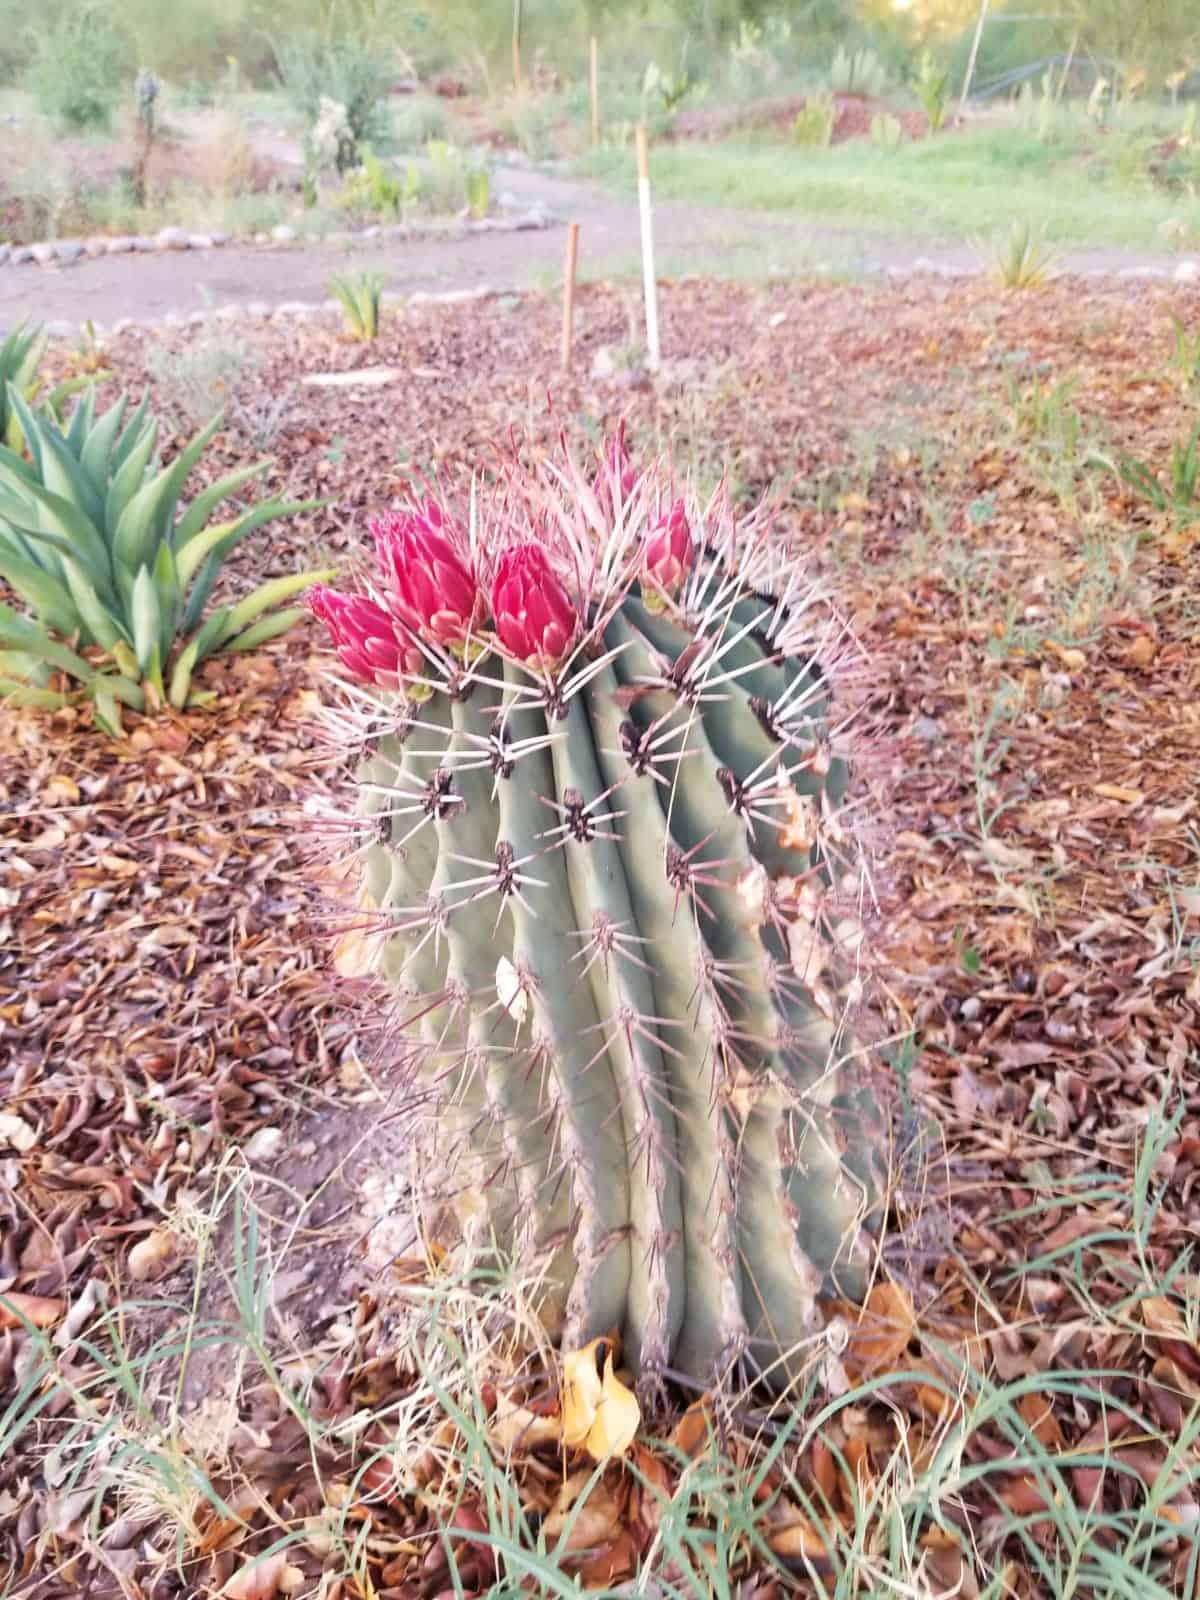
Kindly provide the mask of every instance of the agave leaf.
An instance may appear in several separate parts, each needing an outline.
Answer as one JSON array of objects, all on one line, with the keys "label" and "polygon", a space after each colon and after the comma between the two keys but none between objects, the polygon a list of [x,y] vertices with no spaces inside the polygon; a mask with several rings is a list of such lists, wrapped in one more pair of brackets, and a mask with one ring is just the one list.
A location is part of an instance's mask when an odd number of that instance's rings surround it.
[{"label": "agave leaf", "polygon": [[[85,387],[82,398],[75,407],[69,425],[65,431],[65,441],[76,463],[81,460],[83,447],[95,423],[95,386],[92,380],[84,379]],[[49,402],[51,410],[58,414],[51,395]]]},{"label": "agave leaf", "polygon": [[121,458],[119,467],[116,463],[120,450],[119,444],[113,455],[113,475],[108,487],[105,510],[105,527],[110,545],[126,507],[143,485],[157,439],[157,423],[151,423],[134,443],[133,447]]},{"label": "agave leaf", "polygon": [[38,474],[42,473],[43,430],[42,425],[29,407],[21,390],[10,382],[6,388],[8,407],[19,427]]},{"label": "agave leaf", "polygon": [[58,710],[70,705],[76,697],[70,694],[56,691],[0,676],[0,702],[15,707],[35,707],[48,710]]},{"label": "agave leaf", "polygon": [[65,635],[74,634],[83,624],[69,592],[59,578],[14,551],[10,551],[0,546],[0,575],[23,601],[33,609],[40,621],[53,631]]},{"label": "agave leaf", "polygon": [[127,421],[123,430],[113,449],[110,461],[110,469],[114,475],[122,466],[136,445],[140,443],[146,431],[150,428],[156,428],[156,424],[146,422],[150,398],[148,390]]},{"label": "agave leaf", "polygon": [[[21,514],[10,498],[4,503],[3,516],[30,537],[44,541],[60,552],[74,557],[84,564],[93,580],[102,591],[111,593],[111,569],[104,539],[79,507],[55,494],[36,481],[21,483],[20,489],[36,506],[36,517]],[[3,463],[0,461],[0,482],[3,482]]]},{"label": "agave leaf", "polygon": [[106,650],[111,650],[118,640],[127,637],[127,630],[121,618],[106,606],[84,569],[71,556],[63,556],[63,565],[70,596],[82,622],[87,642],[96,644]]},{"label": "agave leaf", "polygon": [[230,615],[231,632],[240,632],[262,613],[317,583],[324,583],[336,576],[336,568],[312,570],[267,581],[232,607]]},{"label": "agave leaf", "polygon": [[230,609],[224,606],[208,617],[203,626],[189,641],[177,659],[172,673],[168,694],[171,705],[182,710],[188,699],[192,674],[198,664],[219,647],[229,630]]},{"label": "agave leaf", "polygon": [[94,722],[104,731],[116,739],[124,736],[120,703],[110,687],[105,686],[99,680],[90,688],[94,705],[93,716]]},{"label": "agave leaf", "polygon": [[290,516],[328,504],[327,500],[289,502],[270,500],[258,504],[231,521],[211,525],[176,547],[176,556],[181,583],[185,589],[209,554],[219,554],[218,566],[225,560],[234,547],[245,535],[267,522]]},{"label": "agave leaf", "polygon": [[93,525],[99,527],[103,524],[104,501],[101,491],[88,477],[70,447],[67,439],[56,427],[46,427],[44,434],[42,461],[42,481],[46,489],[78,507]]},{"label": "agave leaf", "polygon": [[168,655],[176,637],[179,616],[180,588],[174,555],[169,543],[164,541],[159,547],[155,560],[154,579],[161,616],[159,638],[160,654],[163,659]]},{"label": "agave leaf", "polygon": [[134,650],[138,665],[144,676],[149,674],[151,658],[158,649],[162,619],[157,588],[150,568],[144,565],[139,569],[133,588],[131,615]]},{"label": "agave leaf", "polygon": [[222,421],[222,414],[218,413],[180,453],[174,462],[135,492],[122,512],[115,528],[112,539],[114,558],[131,569],[153,561],[159,543],[169,537],[173,524],[175,506],[184,483],[203,450],[212,439]]},{"label": "agave leaf", "polygon": [[95,668],[73,650],[50,637],[45,628],[30,619],[23,617],[7,604],[0,602],[0,645],[36,656],[87,684],[98,675]]},{"label": "agave leaf", "polygon": [[26,392],[35,380],[37,370],[48,347],[49,337],[39,326],[27,332],[24,328],[16,330],[0,349],[0,372],[7,370],[10,356],[14,359],[15,365],[10,379],[22,393]]},{"label": "agave leaf", "polygon": [[0,676],[37,686],[45,686],[48,682],[50,674],[47,665],[42,659],[27,652],[0,649]]},{"label": "agave leaf", "polygon": [[177,523],[172,541],[175,548],[179,549],[204,528],[216,506],[265,470],[271,464],[267,459],[236,470],[225,475],[200,493],[190,502]]},{"label": "agave leaf", "polygon": [[220,648],[222,652],[241,651],[251,649],[285,632],[309,614],[306,607],[293,607],[261,618],[254,624],[226,642]]},{"label": "agave leaf", "polygon": [[15,449],[9,448],[6,444],[0,443],[0,465],[3,469],[3,477],[11,482],[30,482],[36,480],[36,474],[32,464],[26,461]]},{"label": "agave leaf", "polygon": [[80,453],[81,464],[86,474],[96,483],[106,483],[113,451],[127,406],[126,396],[122,397],[101,416],[89,433]]}]

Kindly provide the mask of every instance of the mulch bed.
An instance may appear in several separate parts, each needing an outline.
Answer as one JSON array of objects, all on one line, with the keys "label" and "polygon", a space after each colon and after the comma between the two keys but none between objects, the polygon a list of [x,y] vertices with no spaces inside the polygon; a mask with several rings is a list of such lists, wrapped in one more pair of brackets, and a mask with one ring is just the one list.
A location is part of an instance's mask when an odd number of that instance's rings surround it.
[{"label": "mulch bed", "polygon": [[[227,580],[235,589],[328,552],[345,558],[411,469],[459,479],[514,427],[535,447],[627,417],[634,440],[659,441],[712,478],[727,464],[737,494],[782,489],[779,535],[823,573],[852,619],[869,661],[857,708],[871,741],[856,800],[877,829],[876,1002],[888,1033],[913,1043],[895,1091],[906,1148],[897,1195],[900,1287],[914,1317],[893,1357],[906,1369],[932,1358],[926,1337],[982,1337],[1004,1377],[1091,1362],[1123,1371],[1122,1397],[1200,1394],[1200,1353],[1166,1312],[1124,1311],[1121,1336],[1081,1313],[1067,1274],[1013,1270],[1090,1235],[1109,1239],[1078,1262],[1100,1304],[1124,1306],[1136,1276],[1130,1177],[1160,1116],[1148,1261],[1165,1271],[1195,1235],[1200,1154],[1200,538],[1135,503],[1098,467],[1061,479],[1040,441],[1014,420],[1010,395],[1074,375],[1072,399],[1102,447],[1162,463],[1194,412],[1169,370],[1171,312],[1194,319],[1200,305],[1186,289],[1063,285],[1011,298],[977,285],[831,286],[679,284],[663,291],[662,343],[679,367],[658,386],[586,379],[592,352],[629,336],[624,297],[604,287],[581,291],[576,377],[557,373],[558,307],[540,297],[398,313],[373,348],[341,343],[331,324],[271,328],[256,383],[275,393],[304,372],[397,362],[413,377],[385,390],[309,390],[277,445],[270,490],[330,497],[331,506],[239,555]],[[301,842],[304,802],[339,785],[339,770],[313,731],[324,656],[307,625],[261,655],[212,668],[213,710],[130,723],[124,741],[105,740],[80,717],[0,716],[0,1283],[56,1328],[95,1282],[128,1294],[131,1253],[181,1197],[201,1193],[224,1149],[311,1107],[344,1104],[343,1066],[359,1027],[328,982],[324,894]],[[38,1595],[121,1593],[34,1456],[16,1449],[0,1465],[0,1564]],[[143,386],[148,335],[116,340],[105,387]],[[1064,1451],[1087,1443],[1098,1417],[1049,1406]],[[9,1316],[0,1349],[0,1389],[17,1383],[25,1334]],[[231,1560],[178,1585],[126,1592],[203,1594],[229,1574]],[[419,1580],[394,1554],[379,1594],[416,1594]],[[925,1412],[911,1382],[893,1396],[917,1426]],[[987,1284],[995,1321],[978,1325],[978,1284]],[[228,438],[210,468],[224,471],[240,447]],[[1018,1562],[1012,1591],[1039,1592]],[[1014,1465],[1013,1504],[1029,1493]]]}]

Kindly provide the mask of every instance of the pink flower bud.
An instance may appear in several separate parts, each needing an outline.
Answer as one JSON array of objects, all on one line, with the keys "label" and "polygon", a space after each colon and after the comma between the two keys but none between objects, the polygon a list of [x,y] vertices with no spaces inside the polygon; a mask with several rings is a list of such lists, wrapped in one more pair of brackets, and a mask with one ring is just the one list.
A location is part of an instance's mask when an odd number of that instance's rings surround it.
[{"label": "pink flower bud", "polygon": [[683,501],[677,499],[651,532],[646,542],[643,561],[644,573],[651,583],[667,595],[673,596],[678,593],[691,567],[694,557],[694,546]]},{"label": "pink flower bud", "polygon": [[328,629],[336,652],[344,667],[359,680],[384,687],[396,687],[404,675],[422,671],[423,657],[415,642],[400,637],[394,620],[385,609],[365,597],[345,595],[324,585],[317,585],[307,594],[307,605]]},{"label": "pink flower bud", "polygon": [[423,512],[392,513],[376,521],[371,528],[387,585],[385,598],[401,621],[419,636],[441,645],[461,642],[482,620],[483,602],[473,570],[458,553],[447,534],[451,527],[435,500],[428,500]]},{"label": "pink flower bud", "polygon": [[604,446],[604,464],[595,481],[594,490],[604,513],[611,516],[617,507],[629,498],[638,481],[638,474],[633,464],[627,447],[625,424],[623,420],[614,435],[607,440]]},{"label": "pink flower bud", "polygon": [[579,615],[539,544],[526,544],[503,551],[492,590],[492,607],[497,635],[505,649],[514,657],[546,670],[557,666],[568,651],[578,629]]}]

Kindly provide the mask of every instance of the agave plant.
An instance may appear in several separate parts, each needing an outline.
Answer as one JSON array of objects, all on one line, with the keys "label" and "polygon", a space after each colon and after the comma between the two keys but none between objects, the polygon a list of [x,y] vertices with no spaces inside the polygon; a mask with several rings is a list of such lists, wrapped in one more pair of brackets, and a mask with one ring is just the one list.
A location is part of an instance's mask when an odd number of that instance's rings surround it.
[{"label": "agave plant", "polygon": [[0,345],[0,441],[15,451],[21,448],[20,430],[8,401],[7,390],[11,383],[26,399],[32,399],[37,383],[37,372],[48,342],[44,333],[38,328],[21,327],[9,334]]},{"label": "agave plant", "polygon": [[[320,502],[263,501],[219,523],[210,520],[217,507],[256,477],[268,463],[257,463],[229,472],[181,506],[184,483],[221,423],[218,415],[165,467],[155,457],[160,424],[148,414],[148,399],[131,410],[125,396],[98,417],[90,388],[64,426],[52,413],[34,411],[17,388],[9,384],[6,401],[28,445],[29,459],[0,445],[0,576],[33,613],[23,618],[10,606],[0,606],[0,696],[49,707],[70,703],[80,691],[94,699],[97,720],[110,731],[120,731],[120,705],[146,710],[167,700],[177,708],[203,700],[191,687],[195,668],[216,651],[247,650],[283,632],[304,614],[302,608],[276,608],[330,572],[306,572],[265,582],[244,598],[203,615],[221,565],[239,542],[262,524],[311,508]],[[77,680],[80,690],[66,692],[51,685],[55,671]]]},{"label": "agave plant", "polygon": [[375,272],[362,272],[337,276],[330,280],[329,289],[342,306],[348,329],[354,338],[364,342],[371,342],[379,335],[380,311],[384,280],[383,275]]},{"label": "agave plant", "polygon": [[496,494],[476,488],[466,522],[440,501],[419,497],[374,525],[378,573],[369,595],[318,589],[312,598],[351,682],[337,719],[361,752],[358,815],[347,820],[363,869],[357,941],[394,1006],[381,1035],[413,1078],[414,1183],[428,1236],[449,1249],[499,1246],[544,1276],[543,1316],[571,1347],[619,1326],[628,1359],[650,1386],[669,1368],[709,1385],[738,1366],[782,1384],[795,1374],[819,1324],[818,1295],[865,1289],[873,1253],[866,1222],[879,1197],[881,1122],[854,1077],[860,1050],[844,1023],[845,962],[832,941],[835,868],[846,837],[836,814],[847,771],[830,749],[824,657],[838,624],[769,537],[769,524],[679,490],[661,464],[637,474],[618,440],[594,471],[569,461],[539,474],[514,462]]},{"label": "agave plant", "polygon": [[1058,255],[1029,220],[1016,219],[999,244],[991,246],[990,256],[993,275],[1002,286],[1009,289],[1022,290],[1040,287],[1053,275],[1058,263]]}]

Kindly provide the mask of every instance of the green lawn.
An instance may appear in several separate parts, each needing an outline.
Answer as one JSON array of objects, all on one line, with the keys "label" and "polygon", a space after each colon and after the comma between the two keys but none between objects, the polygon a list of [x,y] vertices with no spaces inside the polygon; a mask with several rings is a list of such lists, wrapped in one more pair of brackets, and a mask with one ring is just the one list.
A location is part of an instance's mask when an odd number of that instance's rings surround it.
[{"label": "green lawn", "polygon": [[[1200,243],[1200,203],[1195,197],[1200,161],[1194,150],[1174,156],[1158,183],[1150,175],[1160,134],[1143,119],[1103,136],[1067,118],[1047,142],[1014,127],[992,127],[912,142],[890,153],[863,139],[828,149],[801,148],[783,140],[743,140],[711,144],[659,144],[653,152],[652,170],[656,196],[784,212],[796,211],[852,226],[952,240],[967,240],[1003,229],[1013,218],[1027,218],[1059,244],[1163,248],[1173,223],[1187,226],[1186,246]],[[635,181],[631,151],[603,150],[585,160],[582,170],[627,187]]]}]

